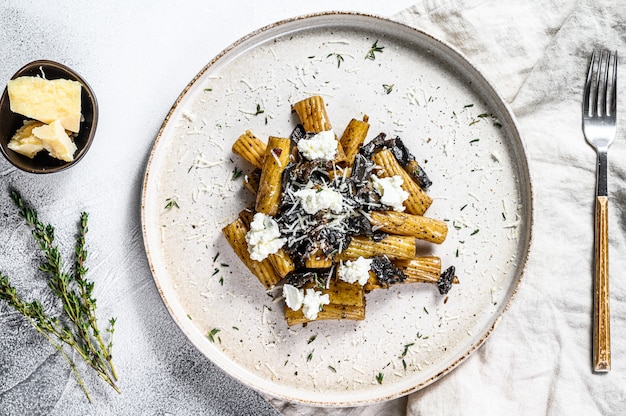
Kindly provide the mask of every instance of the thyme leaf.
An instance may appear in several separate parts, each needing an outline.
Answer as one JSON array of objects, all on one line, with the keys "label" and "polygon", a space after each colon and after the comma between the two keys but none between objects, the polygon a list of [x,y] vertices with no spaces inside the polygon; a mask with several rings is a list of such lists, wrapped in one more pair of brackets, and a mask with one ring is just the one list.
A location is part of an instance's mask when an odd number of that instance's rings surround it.
[{"label": "thyme leaf", "polygon": [[237,168],[239,167],[235,166],[233,170],[233,171],[232,175],[231,180],[235,180],[242,176],[243,171]]},{"label": "thyme leaf", "polygon": [[384,48],[384,46],[378,46],[378,40],[376,40],[368,51],[365,57],[365,59],[373,60],[377,59],[375,54],[378,52],[382,53]]},{"label": "thyme leaf", "polygon": [[376,376],[376,381],[379,383],[377,384],[382,384],[384,376],[385,375],[381,372],[379,372]]},{"label": "thyme leaf", "polygon": [[221,330],[218,328],[214,328],[206,334],[210,342],[214,343],[215,341],[215,337]]},{"label": "thyme leaf", "polygon": [[327,55],[327,59],[328,58],[332,56],[335,56],[337,61],[337,68],[339,68],[340,67],[342,62],[344,61],[344,57],[340,54],[336,53],[331,53]]},{"label": "thyme leaf", "polygon": [[167,198],[166,200],[166,204],[164,208],[167,210],[171,210],[173,208],[180,208],[178,203],[177,202],[174,198]]}]

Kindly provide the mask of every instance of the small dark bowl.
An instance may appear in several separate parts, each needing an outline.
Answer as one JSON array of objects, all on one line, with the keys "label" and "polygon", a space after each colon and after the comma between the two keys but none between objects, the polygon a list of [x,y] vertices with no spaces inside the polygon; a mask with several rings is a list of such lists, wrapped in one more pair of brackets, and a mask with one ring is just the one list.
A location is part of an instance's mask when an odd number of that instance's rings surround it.
[{"label": "small dark bowl", "polygon": [[0,149],[8,161],[21,170],[32,173],[48,173],[57,172],[68,168],[79,162],[90,147],[96,130],[98,118],[98,107],[96,98],[90,86],[79,74],[62,64],[48,60],[37,60],[22,67],[11,79],[17,78],[21,76],[41,76],[43,71],[46,79],[67,79],[77,81],[82,84],[81,92],[81,107],[82,119],[79,132],[74,139],[77,148],[72,162],[66,162],[52,157],[45,151],[41,151],[32,159],[13,151],[7,147],[9,142],[15,133],[27,118],[11,111],[7,88],[5,88],[0,100]]}]

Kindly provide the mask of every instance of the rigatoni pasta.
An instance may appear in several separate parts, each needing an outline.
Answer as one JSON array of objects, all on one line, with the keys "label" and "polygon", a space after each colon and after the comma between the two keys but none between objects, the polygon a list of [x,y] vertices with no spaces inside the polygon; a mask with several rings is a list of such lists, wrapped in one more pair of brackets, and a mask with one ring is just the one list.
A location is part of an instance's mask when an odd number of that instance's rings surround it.
[{"label": "rigatoni pasta", "polygon": [[223,234],[237,255],[267,289],[282,288],[286,321],[289,326],[317,320],[336,319],[365,319],[365,293],[375,289],[387,288],[398,283],[434,283],[443,295],[456,280],[453,266],[442,273],[441,258],[434,256],[417,256],[417,240],[438,244],[443,243],[447,235],[447,227],[444,221],[423,216],[434,200],[425,192],[431,181],[399,138],[389,139],[382,133],[367,143],[370,119],[365,115],[362,120],[352,119],[339,139],[332,128],[323,98],[312,96],[292,104],[301,124],[296,127],[289,138],[269,137],[266,143],[247,130],[234,142],[232,150],[253,166],[251,172],[245,176],[244,187],[255,195],[254,208],[241,211],[238,218],[223,229]]},{"label": "rigatoni pasta", "polygon": [[266,146],[258,190],[256,196],[256,211],[269,215],[273,215],[277,213],[281,195],[282,179],[282,174],[288,163],[291,143],[290,139],[274,137],[270,137]]}]

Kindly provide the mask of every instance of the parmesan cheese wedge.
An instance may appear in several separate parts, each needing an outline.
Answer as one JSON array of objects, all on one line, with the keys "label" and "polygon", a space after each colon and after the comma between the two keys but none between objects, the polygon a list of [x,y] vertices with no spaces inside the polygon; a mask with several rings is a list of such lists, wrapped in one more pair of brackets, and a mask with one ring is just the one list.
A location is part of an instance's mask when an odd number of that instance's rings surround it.
[{"label": "parmesan cheese wedge", "polygon": [[32,133],[32,130],[43,125],[41,122],[31,120],[24,123],[24,124],[14,135],[9,142],[7,146],[10,149],[32,159],[38,152],[44,149],[43,141]]},{"label": "parmesan cheese wedge", "polygon": [[77,149],[75,144],[67,134],[60,120],[56,120],[49,124],[34,128],[32,131],[33,135],[41,140],[45,149],[49,152],[52,157],[65,161],[70,162],[74,160],[74,154]]},{"label": "parmesan cheese wedge", "polygon": [[64,79],[47,80],[43,78],[25,76],[14,79],[8,82],[7,87],[10,103],[10,107],[12,111],[47,124],[51,123],[59,119],[64,129],[74,132],[79,132],[81,117],[81,84],[76,81]]}]

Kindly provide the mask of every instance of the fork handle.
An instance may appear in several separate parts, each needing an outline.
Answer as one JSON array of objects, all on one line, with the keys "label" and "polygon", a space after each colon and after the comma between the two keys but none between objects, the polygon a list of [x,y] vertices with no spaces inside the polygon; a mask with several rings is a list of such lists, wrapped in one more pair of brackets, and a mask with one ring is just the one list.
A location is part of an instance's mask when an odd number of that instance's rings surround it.
[{"label": "fork handle", "polygon": [[596,247],[594,293],[593,349],[593,361],[594,371],[601,372],[608,372],[611,366],[610,333],[609,292],[609,273],[608,262],[609,258],[608,253],[609,248],[608,233],[608,196],[596,196],[596,215],[595,219],[596,227]]}]

